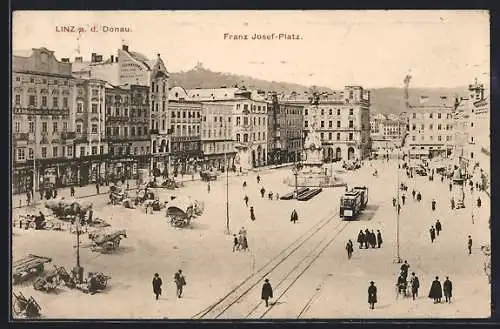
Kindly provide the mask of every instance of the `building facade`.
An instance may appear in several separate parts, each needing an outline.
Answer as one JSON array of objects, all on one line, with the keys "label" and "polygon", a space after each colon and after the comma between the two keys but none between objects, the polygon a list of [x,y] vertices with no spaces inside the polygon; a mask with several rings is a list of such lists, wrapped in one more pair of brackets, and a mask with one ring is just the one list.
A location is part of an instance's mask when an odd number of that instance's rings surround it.
[{"label": "building facade", "polygon": [[453,114],[454,110],[454,101],[444,96],[439,99],[433,99],[423,96],[419,105],[409,105],[409,111],[408,124],[409,128],[408,135],[408,150],[410,158],[427,157],[433,157],[437,156],[446,157],[450,155],[455,143],[454,132],[455,123]]},{"label": "building facade", "polygon": [[37,190],[40,183],[51,182],[59,186],[77,183],[77,168],[73,165],[75,134],[75,119],[74,106],[76,87],[76,81],[71,74],[71,64],[68,59],[57,60],[53,51],[44,48],[13,53],[12,62],[12,151],[13,166],[12,185],[13,193],[20,193],[32,189],[34,177],[35,186]]},{"label": "building facade", "polygon": [[317,130],[320,134],[324,155],[324,161],[331,161],[363,159],[369,156],[370,152],[370,92],[365,90],[359,86],[346,86],[343,90],[320,94],[318,105],[311,105],[308,95],[293,94],[279,101],[285,104],[292,104],[304,106],[303,115],[303,125],[305,134],[314,115],[316,115],[318,124]]},{"label": "building facade", "polygon": [[193,102],[182,100],[171,100],[169,103],[171,144],[169,162],[169,175],[177,176],[179,174],[190,174],[195,172],[197,166],[203,159],[201,144],[201,136],[202,104],[198,102]]},{"label": "building facade", "polygon": [[204,160],[201,164],[201,170],[208,170],[213,169],[222,170],[226,170],[226,166],[230,169],[236,167],[235,161],[236,151],[234,147],[233,130],[233,117],[232,112],[234,108],[232,104],[221,102],[204,102],[202,110],[201,135],[202,151]]},{"label": "building facade", "polygon": [[111,180],[124,177],[129,179],[137,177],[138,169],[148,169],[150,165],[149,94],[149,87],[137,85],[115,86],[107,83],[106,94],[106,138],[108,142],[108,151],[107,178]]}]

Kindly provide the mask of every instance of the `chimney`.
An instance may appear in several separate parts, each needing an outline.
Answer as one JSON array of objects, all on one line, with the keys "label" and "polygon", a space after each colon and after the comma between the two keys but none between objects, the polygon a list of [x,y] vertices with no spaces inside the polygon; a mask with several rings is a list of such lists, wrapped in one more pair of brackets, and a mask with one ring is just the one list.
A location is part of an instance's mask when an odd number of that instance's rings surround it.
[{"label": "chimney", "polygon": [[122,50],[129,52],[128,51],[128,45],[122,45]]},{"label": "chimney", "polygon": [[113,56],[112,54],[110,58],[112,64],[114,61],[114,55]]},{"label": "chimney", "polygon": [[77,56],[79,57],[75,57],[75,63],[82,63],[83,61],[83,57],[81,56]]}]

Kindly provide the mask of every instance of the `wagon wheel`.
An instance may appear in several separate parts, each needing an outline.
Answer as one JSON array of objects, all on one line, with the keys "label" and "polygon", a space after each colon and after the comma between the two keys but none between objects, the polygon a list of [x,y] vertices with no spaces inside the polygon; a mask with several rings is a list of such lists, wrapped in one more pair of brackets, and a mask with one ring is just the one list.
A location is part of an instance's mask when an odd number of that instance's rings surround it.
[{"label": "wagon wheel", "polygon": [[13,302],[12,308],[12,312],[13,311],[15,315],[20,315],[23,311],[23,307],[21,302],[17,299]]},{"label": "wagon wheel", "polygon": [[113,247],[116,248],[119,246],[120,242],[120,238],[118,237],[114,239],[113,242]]},{"label": "wagon wheel", "polygon": [[38,273],[42,273],[44,270],[44,264],[42,263],[43,264],[39,264],[36,268],[36,269]]},{"label": "wagon wheel", "polygon": [[36,226],[35,222],[30,222],[28,226],[29,228],[34,229]]}]

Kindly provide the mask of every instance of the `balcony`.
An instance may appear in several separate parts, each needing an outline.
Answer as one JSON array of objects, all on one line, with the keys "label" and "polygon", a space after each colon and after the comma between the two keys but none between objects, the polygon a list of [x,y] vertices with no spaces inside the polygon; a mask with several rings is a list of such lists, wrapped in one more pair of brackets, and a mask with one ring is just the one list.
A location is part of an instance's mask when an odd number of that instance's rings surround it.
[{"label": "balcony", "polygon": [[131,121],[129,120],[131,119],[127,116],[107,116],[106,119],[107,122],[112,123],[123,123]]},{"label": "balcony", "polygon": [[159,134],[159,130],[157,129],[151,129],[150,132],[151,135],[155,135]]},{"label": "balcony", "polygon": [[61,134],[60,133],[61,139],[66,140],[71,140],[76,138],[76,132],[63,132]]},{"label": "balcony", "polygon": [[201,137],[199,136],[172,136],[171,138],[171,142],[185,142],[196,141],[200,141],[201,139]]},{"label": "balcony", "polygon": [[132,138],[128,136],[114,135],[105,135],[106,139],[111,142],[127,141],[128,140]]}]

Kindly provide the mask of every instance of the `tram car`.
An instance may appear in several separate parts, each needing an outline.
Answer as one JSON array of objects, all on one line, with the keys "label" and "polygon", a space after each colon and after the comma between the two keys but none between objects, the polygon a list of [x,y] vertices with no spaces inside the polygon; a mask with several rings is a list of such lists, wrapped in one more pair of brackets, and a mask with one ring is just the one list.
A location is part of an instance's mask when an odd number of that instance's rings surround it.
[{"label": "tram car", "polygon": [[345,220],[351,220],[355,218],[360,212],[366,208],[368,201],[368,187],[355,187],[352,189],[344,193],[340,200],[340,211],[339,216]]}]

